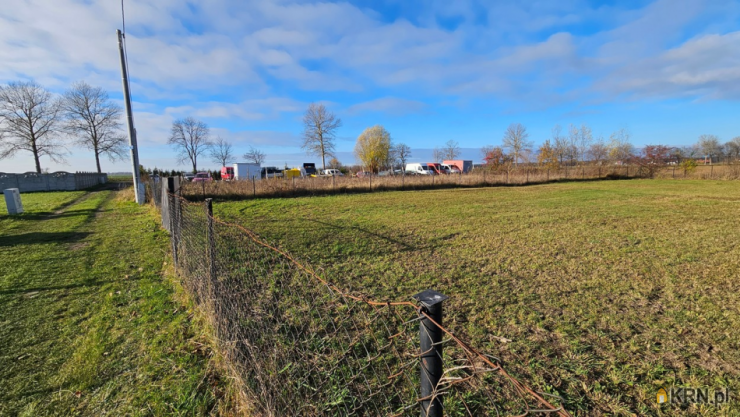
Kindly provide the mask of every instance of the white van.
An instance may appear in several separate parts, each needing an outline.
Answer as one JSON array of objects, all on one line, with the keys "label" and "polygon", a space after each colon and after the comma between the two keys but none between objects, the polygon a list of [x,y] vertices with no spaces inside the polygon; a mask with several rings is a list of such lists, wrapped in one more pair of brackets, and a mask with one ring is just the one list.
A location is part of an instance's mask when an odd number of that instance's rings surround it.
[{"label": "white van", "polygon": [[426,163],[408,163],[405,168],[406,174],[415,175],[435,175],[435,170]]},{"label": "white van", "polygon": [[343,176],[343,175],[339,169],[326,169],[323,171],[323,175],[328,176]]}]

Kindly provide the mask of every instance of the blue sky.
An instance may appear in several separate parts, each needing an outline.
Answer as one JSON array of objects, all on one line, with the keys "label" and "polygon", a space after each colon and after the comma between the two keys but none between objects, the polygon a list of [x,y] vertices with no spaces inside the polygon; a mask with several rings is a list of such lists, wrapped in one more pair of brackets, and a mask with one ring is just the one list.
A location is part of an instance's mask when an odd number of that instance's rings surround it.
[{"label": "blue sky", "polygon": [[[239,156],[251,145],[265,151],[268,165],[294,165],[319,159],[308,156],[299,148],[302,114],[310,102],[322,102],[344,121],[336,145],[340,161],[353,164],[354,141],[364,128],[377,124],[385,126],[395,140],[412,146],[414,160],[429,160],[432,148],[452,139],[460,142],[464,157],[480,161],[479,147],[500,144],[505,127],[514,122],[524,123],[536,145],[549,138],[554,125],[589,124],[596,135],[607,138],[615,129],[628,128],[633,144],[693,144],[701,133],[717,134],[724,142],[740,134],[738,103],[740,96],[740,2],[723,0],[617,1],[366,1],[348,2],[125,0],[128,53],[141,162],[148,167],[176,168],[174,153],[166,144],[171,122],[188,115],[207,121],[213,134],[232,141]],[[12,1],[0,11],[0,82],[31,79],[58,93],[79,79],[106,88],[116,100],[122,99],[115,30],[121,27],[120,4],[113,1]],[[55,170],[90,170],[95,166],[92,157],[83,150],[71,147],[67,165],[42,160],[42,166]],[[13,160],[0,160],[0,171],[24,171],[34,169],[30,155],[17,155]],[[104,162],[106,171],[126,170],[128,164]],[[217,167],[206,158],[203,166]]]}]

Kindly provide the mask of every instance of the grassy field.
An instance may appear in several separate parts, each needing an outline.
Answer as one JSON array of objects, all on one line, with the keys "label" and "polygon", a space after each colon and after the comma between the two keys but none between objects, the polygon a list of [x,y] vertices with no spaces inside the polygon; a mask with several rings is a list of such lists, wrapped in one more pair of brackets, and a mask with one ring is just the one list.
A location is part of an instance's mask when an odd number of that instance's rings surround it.
[{"label": "grassy field", "polygon": [[739,240],[740,193],[736,182],[708,181],[632,180],[556,184],[520,187],[373,193],[326,197],[219,202],[214,205],[215,215],[244,225],[323,269],[326,276],[340,285],[382,300],[406,300],[419,291],[430,287],[448,295],[446,321],[451,328],[505,362],[508,370],[536,389],[562,395],[569,411],[577,415],[740,415],[740,404],[680,407],[655,404],[656,391],[661,387],[681,386],[729,388],[740,397],[740,250]]},{"label": "grassy field", "polygon": [[0,415],[40,416],[47,415],[204,415],[228,409],[229,388],[216,369],[205,328],[167,272],[168,238],[159,228],[152,210],[123,200],[114,191],[35,193],[22,195],[26,214],[10,217],[3,206],[0,212],[0,333]]}]

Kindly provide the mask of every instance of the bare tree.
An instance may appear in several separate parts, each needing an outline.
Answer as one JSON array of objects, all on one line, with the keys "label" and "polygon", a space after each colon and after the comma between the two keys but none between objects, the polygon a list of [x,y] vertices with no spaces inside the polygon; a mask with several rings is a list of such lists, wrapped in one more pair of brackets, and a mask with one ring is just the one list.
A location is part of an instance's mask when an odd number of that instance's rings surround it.
[{"label": "bare tree", "polygon": [[630,134],[628,130],[623,128],[610,135],[609,150],[609,158],[614,161],[627,162],[634,154],[634,148],[630,141]]},{"label": "bare tree", "polygon": [[11,157],[20,151],[26,151],[32,153],[34,157],[36,172],[41,173],[40,157],[46,156],[55,162],[63,162],[66,151],[57,134],[57,128],[61,115],[61,105],[59,100],[54,98],[50,93],[42,87],[32,82],[11,82],[6,86],[0,87],[0,159]]},{"label": "bare tree", "polygon": [[433,161],[437,163],[441,163],[442,162],[444,158],[443,151],[439,147],[435,147],[432,153],[432,157]]},{"label": "bare tree", "polygon": [[405,144],[400,143],[393,146],[392,151],[395,160],[397,160],[401,165],[401,170],[405,175],[405,167],[408,160],[411,156],[411,148]]},{"label": "bare tree", "polygon": [[443,155],[444,159],[452,160],[459,156],[461,151],[458,142],[453,140],[450,140],[445,143],[445,147],[442,150]]},{"label": "bare tree", "polygon": [[727,142],[724,146],[728,157],[736,160],[740,158],[740,135]]},{"label": "bare tree", "polygon": [[127,141],[122,131],[121,119],[122,108],[110,100],[108,94],[101,87],[93,87],[84,82],[77,82],[64,95],[61,103],[65,121],[64,130],[74,138],[75,143],[94,152],[97,172],[101,174],[100,156],[105,155],[112,161],[126,159],[126,145]]},{"label": "bare tree", "polygon": [[581,163],[585,163],[589,149],[593,141],[593,136],[591,128],[586,124],[582,124],[578,136],[577,147],[580,154]]},{"label": "bare tree", "polygon": [[562,165],[566,159],[572,160],[574,151],[568,138],[562,134],[562,127],[556,123],[552,130],[552,144],[554,152],[560,163]]},{"label": "bare tree", "polygon": [[178,153],[178,160],[180,164],[184,164],[189,161],[192,165],[193,172],[197,172],[197,158],[203,154],[211,148],[212,144],[209,140],[210,131],[207,125],[203,122],[190,117],[173,121],[171,133],[168,143],[174,146]]},{"label": "bare tree", "polygon": [[227,162],[234,159],[232,158],[234,157],[231,143],[230,143],[219,136],[213,143],[210,149],[210,156],[213,162],[220,164],[222,167],[226,166]]},{"label": "bare tree", "polygon": [[333,169],[339,169],[342,167],[342,163],[335,157],[332,157],[329,162],[329,167]]},{"label": "bare tree", "polygon": [[244,159],[253,163],[259,164],[263,164],[266,158],[265,154],[259,150],[251,146],[250,146],[248,151],[243,156]]},{"label": "bare tree", "polygon": [[570,165],[575,165],[579,158],[579,151],[578,144],[580,136],[580,129],[576,126],[570,123],[569,130],[569,134],[567,138],[567,148],[568,150],[567,155],[569,158]]},{"label": "bare tree", "polygon": [[709,157],[711,164],[713,161],[714,157],[719,157],[722,153],[722,147],[720,143],[719,139],[716,135],[704,134],[699,137],[697,145],[700,150],[705,157]]},{"label": "bare tree", "polygon": [[337,118],[334,114],[327,110],[323,104],[311,103],[305,114],[303,119],[304,127],[302,148],[308,153],[321,157],[323,170],[326,170],[326,155],[333,155],[335,147],[334,141],[336,136],[336,131],[341,125],[341,119]]},{"label": "bare tree", "polygon": [[533,143],[527,140],[529,136],[524,126],[519,123],[512,123],[506,130],[503,139],[503,148],[510,150],[514,160],[515,165],[518,165],[518,161],[521,155],[529,151]]},{"label": "bare tree", "polygon": [[602,137],[599,137],[596,141],[589,146],[588,152],[591,159],[594,163],[600,164],[608,158],[609,152],[609,148]]}]

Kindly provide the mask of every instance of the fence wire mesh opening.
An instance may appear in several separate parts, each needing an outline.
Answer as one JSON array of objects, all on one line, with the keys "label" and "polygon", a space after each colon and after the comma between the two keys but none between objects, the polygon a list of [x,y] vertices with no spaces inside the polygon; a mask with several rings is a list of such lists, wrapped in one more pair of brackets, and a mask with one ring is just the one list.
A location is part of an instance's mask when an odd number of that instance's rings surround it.
[{"label": "fence wire mesh opening", "polygon": [[[213,218],[210,201],[190,202],[176,194],[176,180],[150,184],[149,196],[161,210],[163,225],[170,231],[174,262],[183,285],[211,321],[219,344],[218,348],[235,374],[240,387],[254,402],[255,412],[265,415],[327,416],[350,415],[385,416],[437,415],[430,404],[442,404],[446,416],[547,415],[568,416],[567,412],[557,405],[560,400],[532,390],[509,375],[498,360],[475,349],[446,329],[438,316],[413,298],[396,301],[368,300],[362,293],[340,289],[310,266],[246,228]],[[442,371],[429,392],[422,389],[425,369],[420,358],[437,354]],[[438,334],[440,340],[423,344],[421,339],[430,331]]]}]

